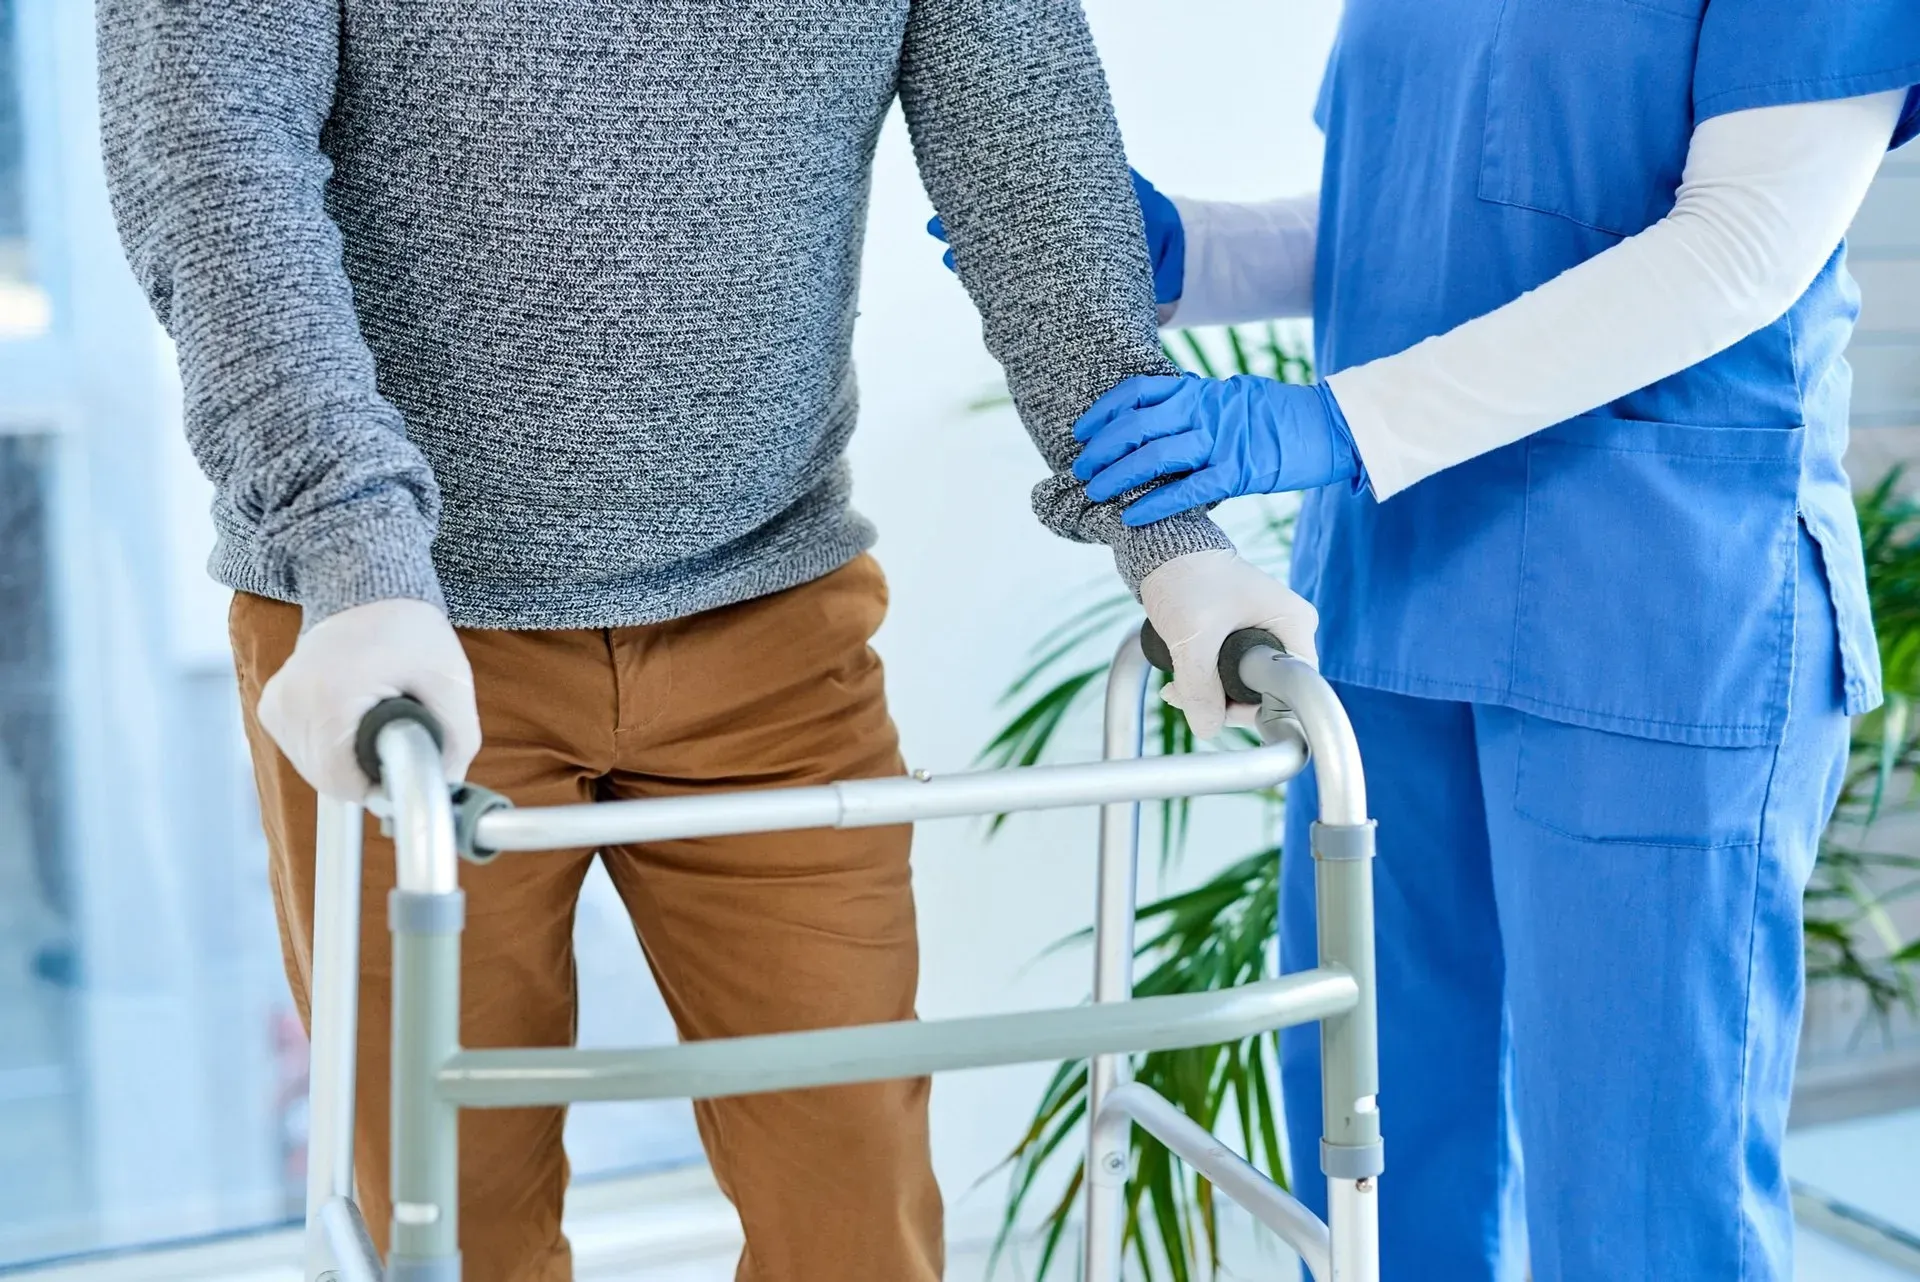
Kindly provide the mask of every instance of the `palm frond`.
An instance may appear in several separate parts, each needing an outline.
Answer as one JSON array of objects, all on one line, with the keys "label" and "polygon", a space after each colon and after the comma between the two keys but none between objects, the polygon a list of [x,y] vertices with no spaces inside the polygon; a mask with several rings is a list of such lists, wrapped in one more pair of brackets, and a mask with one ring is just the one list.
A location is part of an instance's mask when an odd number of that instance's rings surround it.
[{"label": "palm frond", "polygon": [[1196,372],[1208,378],[1214,378],[1219,376],[1215,365],[1203,342],[1194,331],[1187,330],[1179,332],[1178,339],[1184,348],[1191,368]]}]

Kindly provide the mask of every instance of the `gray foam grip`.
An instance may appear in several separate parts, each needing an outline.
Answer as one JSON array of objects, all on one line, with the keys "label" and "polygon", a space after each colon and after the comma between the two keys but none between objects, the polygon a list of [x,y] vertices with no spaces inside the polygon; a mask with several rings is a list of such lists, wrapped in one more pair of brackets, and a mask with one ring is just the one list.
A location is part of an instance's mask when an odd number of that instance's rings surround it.
[{"label": "gray foam grip", "polygon": [[[1250,650],[1262,647],[1270,648],[1284,655],[1288,652],[1277,637],[1262,629],[1247,628],[1231,633],[1222,644],[1218,661],[1218,672],[1228,700],[1233,703],[1258,705],[1262,697],[1240,679],[1240,662]],[[1140,638],[1143,651],[1149,662],[1163,672],[1172,673],[1172,662],[1170,649],[1150,621],[1142,625]]]},{"label": "gray foam grip", "polygon": [[444,733],[437,719],[423,704],[408,696],[384,699],[367,712],[360,722],[355,739],[356,760],[369,780],[377,785],[381,782],[381,768],[377,751],[377,742],[380,731],[388,725],[401,720],[414,720],[426,729],[437,747],[444,748]]}]

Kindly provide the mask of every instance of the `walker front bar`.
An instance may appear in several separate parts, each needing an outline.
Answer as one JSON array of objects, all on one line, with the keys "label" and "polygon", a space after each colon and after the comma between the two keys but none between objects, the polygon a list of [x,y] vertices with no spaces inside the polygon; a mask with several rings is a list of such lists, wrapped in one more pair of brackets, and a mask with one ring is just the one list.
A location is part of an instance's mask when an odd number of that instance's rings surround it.
[{"label": "walker front bar", "polygon": [[1307,760],[1306,743],[1298,727],[1288,725],[1277,742],[1255,750],[984,771],[937,777],[915,775],[709,797],[650,799],[490,811],[477,822],[474,846],[485,853],[580,848],[762,832],[883,826],[937,819],[1245,792],[1274,786],[1298,774]]},{"label": "walker front bar", "polygon": [[[1321,1020],[1323,1119],[1320,1166],[1328,1178],[1328,1224],[1148,1088],[1126,1082],[1126,1058],[1108,1053],[1091,1058],[1083,1276],[1093,1282],[1117,1282],[1121,1275],[1130,1139],[1135,1124],[1189,1162],[1299,1253],[1316,1282],[1378,1282],[1378,1178],[1385,1165],[1378,1104],[1372,873],[1375,829],[1368,816],[1358,744],[1344,709],[1329,684],[1270,635],[1250,628],[1227,637],[1218,652],[1219,676],[1231,702],[1260,705],[1257,722],[1269,742],[1284,731],[1302,732],[1314,755],[1320,814],[1311,829],[1320,969],[1353,977],[1359,999]],[[1131,995],[1131,890],[1137,862],[1137,817],[1130,806],[1103,810],[1099,912],[1096,923],[1096,1002],[1125,1002]],[[1107,707],[1107,756],[1138,754],[1141,744],[1140,693],[1147,662],[1171,673],[1172,652],[1149,624],[1116,655]]]},{"label": "walker front bar", "polygon": [[1028,1062],[1070,1060],[1111,1053],[1173,1049],[1236,1041],[1278,1028],[1318,1020],[1355,1008],[1359,988],[1345,971],[1319,968],[1222,991],[1139,999],[1129,1002],[929,1022],[910,1021],[632,1050],[525,1049],[460,1051],[439,1072],[441,1098],[464,1108],[513,1108],[593,1101],[718,1097],[929,1075],[944,1071]]},{"label": "walker front bar", "polygon": [[[410,700],[388,700],[366,716],[357,749],[396,844],[396,887],[387,904],[393,940],[391,1253],[382,1270],[351,1197],[353,1078],[360,858],[356,807],[323,807],[317,884],[314,1035],[315,1165],[308,1186],[307,1282],[459,1282],[457,1117],[460,1107],[509,1108],[621,1099],[708,1098],[810,1088],[1012,1063],[1086,1059],[1090,1075],[1085,1274],[1091,1282],[1118,1282],[1130,1134],[1136,1125],[1162,1140],[1301,1253],[1318,1282],[1377,1282],[1377,1178],[1384,1165],[1377,1097],[1371,866],[1373,838],[1354,733],[1331,687],[1269,634],[1248,630],[1226,638],[1219,674],[1233,702],[1260,704],[1261,749],[1141,759],[1147,656],[1164,667],[1170,656],[1149,627],[1118,651],[1107,697],[1106,760],[1098,764],[852,781],[823,786],[519,810],[478,789],[447,789],[432,716]],[[830,1029],[629,1050],[538,1048],[465,1051],[459,1047],[460,947],[466,904],[458,883],[458,856],[572,848],[815,828],[850,828],[1078,806],[1102,807],[1094,1005],[969,1019]],[[1313,969],[1228,990],[1130,1000],[1139,802],[1274,787],[1303,770],[1312,745],[1321,811],[1313,830],[1320,964]],[[1143,1086],[1126,1084],[1128,1054],[1233,1042],[1311,1020],[1322,1024],[1323,1136],[1319,1161],[1329,1180],[1329,1225]]]}]

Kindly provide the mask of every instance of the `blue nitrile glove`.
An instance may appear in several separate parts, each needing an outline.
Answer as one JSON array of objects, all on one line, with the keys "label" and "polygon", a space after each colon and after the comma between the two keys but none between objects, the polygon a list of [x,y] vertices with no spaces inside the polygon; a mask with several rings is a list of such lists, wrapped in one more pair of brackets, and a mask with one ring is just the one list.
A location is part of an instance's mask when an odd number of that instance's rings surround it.
[{"label": "blue nitrile glove", "polygon": [[[1143,213],[1146,243],[1151,264],[1157,305],[1164,306],[1178,301],[1183,291],[1185,256],[1184,230],[1175,205],[1139,173],[1130,170],[1134,189]],[[936,216],[927,224],[929,233],[944,243],[947,238],[942,218]],[[953,253],[949,248],[942,257],[949,270],[956,269]]]},{"label": "blue nitrile glove", "polygon": [[1105,502],[1144,486],[1175,477],[1129,505],[1122,516],[1127,525],[1140,526],[1239,495],[1309,489],[1361,477],[1361,464],[1344,416],[1326,384],[1295,385],[1250,375],[1213,379],[1190,375],[1129,377],[1098,400],[1076,424],[1074,436],[1086,446],[1073,467],[1092,501]]}]

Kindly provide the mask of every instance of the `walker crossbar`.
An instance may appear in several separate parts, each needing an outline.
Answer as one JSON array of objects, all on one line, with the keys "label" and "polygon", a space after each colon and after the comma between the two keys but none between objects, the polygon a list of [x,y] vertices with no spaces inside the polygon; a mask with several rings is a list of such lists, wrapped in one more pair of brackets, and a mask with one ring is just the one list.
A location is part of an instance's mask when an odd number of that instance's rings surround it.
[{"label": "walker crossbar", "polygon": [[439,1073],[443,1096],[461,1107],[521,1107],[592,1101],[719,1097],[926,1075],[936,1072],[1028,1062],[1080,1059],[1103,1054],[1181,1048],[1226,1042],[1352,1010],[1358,999],[1357,985],[1343,970],[1316,969],[1225,991],[1157,997],[1126,1002],[952,1020],[896,1023],[719,1040],[640,1050],[462,1050]]},{"label": "walker crossbar", "polygon": [[[1377,1282],[1377,1177],[1383,1166],[1377,1100],[1371,885],[1372,832],[1353,732],[1330,687],[1268,635],[1237,634],[1222,651],[1228,687],[1260,694],[1263,747],[1248,752],[1141,758],[1147,664],[1140,637],[1123,643],[1109,676],[1105,762],[849,782],[824,786],[522,810],[481,808],[465,837],[472,855],[826,827],[859,827],[1080,805],[1102,806],[1093,1005],[1078,1008],[766,1035],[635,1050],[521,1049],[463,1051],[458,1044],[460,944],[465,901],[458,887],[455,813],[425,709],[386,705],[367,731],[380,782],[369,804],[387,819],[396,844],[397,885],[388,902],[394,949],[391,1253],[383,1269],[353,1200],[352,1150],[362,814],[357,806],[324,801],[318,830],[306,1279],[314,1282],[459,1282],[457,1111],[618,1099],[708,1098],[876,1080],[1011,1063],[1084,1058],[1090,1061],[1085,1273],[1088,1282],[1118,1282],[1130,1128],[1150,1132],[1300,1253],[1317,1282]],[[1303,767],[1312,749],[1322,804],[1314,839],[1321,961],[1314,969],[1217,992],[1131,998],[1132,938],[1140,801],[1252,790],[1280,785]],[[1129,1054],[1234,1041],[1309,1021],[1322,1022],[1324,1110],[1320,1161],[1330,1180],[1329,1225],[1147,1088],[1125,1081]]]},{"label": "walker crossbar", "polygon": [[485,853],[593,847],[761,832],[894,825],[936,819],[1244,792],[1275,786],[1296,775],[1306,762],[1306,745],[1297,726],[1287,723],[1277,742],[1253,751],[1120,760],[1095,764],[1024,767],[941,776],[918,775],[716,796],[650,799],[493,811],[479,820],[474,844]]}]

